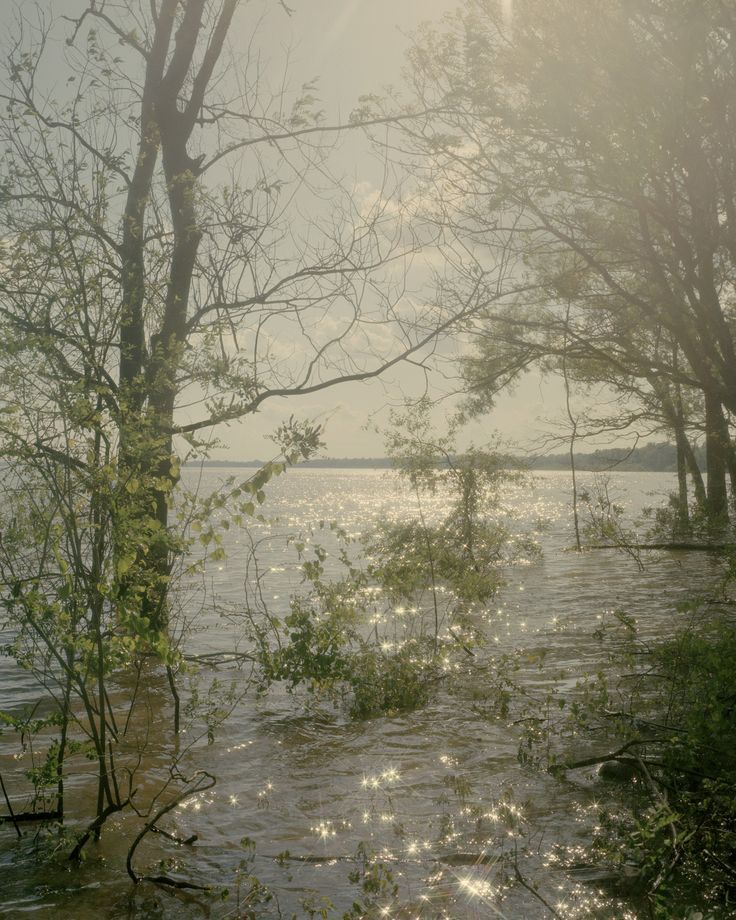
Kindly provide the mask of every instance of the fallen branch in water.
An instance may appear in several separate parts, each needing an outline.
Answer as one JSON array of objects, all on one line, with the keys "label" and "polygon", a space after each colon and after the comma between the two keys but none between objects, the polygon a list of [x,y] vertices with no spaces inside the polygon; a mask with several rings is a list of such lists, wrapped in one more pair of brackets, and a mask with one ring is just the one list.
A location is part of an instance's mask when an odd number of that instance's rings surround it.
[{"label": "fallen branch in water", "polygon": [[[153,817],[143,827],[129,848],[126,861],[126,871],[135,884],[146,881],[172,888],[183,890],[210,891],[211,887],[179,880],[163,875],[151,876],[147,875],[139,876],[133,868],[133,858],[136,850],[143,838],[150,832],[167,833],[162,831],[157,826],[158,821],[188,797],[211,788],[216,784],[216,778],[206,771],[199,771],[192,779],[187,781],[187,787],[177,796],[159,809]],[[181,843],[193,843],[196,836],[183,841],[166,834]]]},{"label": "fallen branch in water", "polygon": [[188,654],[182,655],[183,660],[190,662],[198,662],[206,664],[227,664],[245,661],[258,662],[258,657],[250,653],[223,650],[214,652],[198,654]]},{"label": "fallen branch in water", "polygon": [[9,812],[9,818],[14,825],[18,838],[22,838],[22,834],[20,830],[16,816],[14,814],[6,789],[2,776],[0,773],[0,785],[2,788],[3,795]]},{"label": "fallen branch in water", "polygon": [[735,544],[707,544],[691,542],[659,542],[657,543],[622,543],[600,544],[588,544],[583,548],[593,550],[617,550],[624,549],[647,550],[705,551],[731,551],[735,548]]},{"label": "fallen branch in water", "polygon": [[8,815],[0,815],[0,824],[7,822],[13,822],[14,824],[26,822],[43,821],[52,821],[61,819],[61,812],[58,810],[50,811],[26,812],[12,812]]},{"label": "fallen branch in water", "polygon": [[545,908],[549,911],[551,915],[559,920],[563,920],[562,915],[557,912],[552,906],[533,886],[529,884],[523,876],[518,866],[518,848],[515,841],[514,864],[514,870],[517,881],[528,891],[543,904]]},{"label": "fallen branch in water", "polygon": [[615,751],[609,753],[575,761],[567,761],[559,764],[555,764],[548,768],[548,772],[553,773],[574,769],[598,765],[607,762],[621,759],[623,755],[632,749],[645,744],[669,740],[661,738],[653,737],[644,739],[634,739],[628,742]]},{"label": "fallen branch in water", "polygon": [[158,834],[180,845],[193,845],[198,839],[198,835],[194,834],[186,838],[181,838],[176,835],[154,825],[150,829],[152,833]]}]

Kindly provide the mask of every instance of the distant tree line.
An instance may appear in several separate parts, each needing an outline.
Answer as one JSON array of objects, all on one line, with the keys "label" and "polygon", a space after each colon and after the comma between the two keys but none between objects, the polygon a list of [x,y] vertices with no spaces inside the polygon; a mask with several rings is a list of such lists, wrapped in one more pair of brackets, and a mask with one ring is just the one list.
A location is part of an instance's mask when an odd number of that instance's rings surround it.
[{"label": "distant tree line", "polygon": [[[582,470],[631,472],[640,471],[663,472],[677,472],[677,446],[667,442],[658,442],[631,449],[613,447],[578,453],[576,459],[577,467]],[[341,458],[312,458],[299,463],[299,468],[316,469],[388,469],[396,465],[390,457],[345,457]],[[511,469],[526,468],[534,470],[549,470],[566,469],[570,463],[567,452],[534,457],[526,457],[510,454],[505,456],[505,465]],[[257,460],[206,460],[204,466],[211,468],[261,468],[266,461]],[[693,449],[696,461],[702,470],[705,466],[705,449],[696,444]],[[199,462],[191,464],[199,466]]]},{"label": "distant tree line", "polygon": [[[579,452],[576,456],[577,469],[593,471],[632,472],[677,472],[677,448],[673,443],[661,442],[653,444],[647,444],[632,450],[625,448],[604,448],[589,452]],[[532,469],[548,470],[567,469],[569,465],[569,454],[559,453],[529,459],[526,464]],[[705,465],[705,449],[696,444],[693,448],[696,461],[702,470]]]}]

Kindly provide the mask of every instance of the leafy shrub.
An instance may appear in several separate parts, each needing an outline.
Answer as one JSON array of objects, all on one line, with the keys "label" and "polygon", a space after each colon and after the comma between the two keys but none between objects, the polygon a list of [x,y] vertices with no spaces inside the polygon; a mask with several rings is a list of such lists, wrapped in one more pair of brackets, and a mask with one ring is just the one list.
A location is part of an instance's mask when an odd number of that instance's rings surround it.
[{"label": "leafy shrub", "polygon": [[[519,476],[504,470],[501,456],[473,448],[462,453],[456,452],[452,435],[436,437],[429,423],[430,404],[426,401],[395,415],[386,447],[400,475],[409,483],[416,500],[416,518],[397,522],[385,522],[362,540],[366,558],[356,562],[346,534],[335,525],[329,525],[341,547],[332,560],[344,565],[345,577],[331,580],[325,572],[326,549],[312,545],[308,558],[303,557],[308,541],[293,542],[302,558],[302,573],[308,592],[292,599],[290,612],[282,621],[265,611],[264,625],[252,624],[263,686],[284,680],[291,691],[299,686],[334,699],[349,697],[348,710],[356,718],[410,710],[426,705],[441,674],[447,672],[445,657],[458,649],[472,656],[469,646],[481,638],[473,629],[470,613],[491,600],[503,582],[502,568],[519,556],[533,554],[536,548],[532,540],[512,541],[504,523],[499,520],[500,485]],[[446,497],[446,514],[438,521],[426,519],[425,496],[439,492]]]},{"label": "leafy shrub", "polygon": [[[715,627],[684,630],[647,652],[650,666],[638,674],[625,695],[616,727],[621,737],[611,746],[627,746],[626,763],[631,765],[637,780],[630,789],[634,795],[632,812],[602,813],[596,846],[606,859],[617,865],[628,878],[629,894],[642,899],[646,915],[661,920],[673,920],[701,914],[714,917],[735,916],[736,893],[736,737],[736,629],[727,623]],[[585,711],[574,714],[578,725],[584,727],[611,716],[611,696],[605,692],[598,698],[588,696]]]},{"label": "leafy shrub", "polygon": [[349,683],[353,696],[350,711],[353,718],[367,718],[372,716],[414,710],[427,704],[431,699],[432,679],[437,673],[436,669],[416,655],[416,649],[406,648],[390,654],[369,649],[354,657]]}]

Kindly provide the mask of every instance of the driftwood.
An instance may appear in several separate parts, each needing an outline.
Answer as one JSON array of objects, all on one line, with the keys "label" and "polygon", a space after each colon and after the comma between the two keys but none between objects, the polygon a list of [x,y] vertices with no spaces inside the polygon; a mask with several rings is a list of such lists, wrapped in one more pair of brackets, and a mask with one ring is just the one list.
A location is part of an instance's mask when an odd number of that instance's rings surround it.
[{"label": "driftwood", "polygon": [[[555,764],[548,768],[548,772],[553,774],[573,769],[600,765],[607,762],[616,761],[625,763],[633,758],[624,756],[633,749],[645,744],[655,743],[668,740],[667,738],[655,737],[650,737],[643,739],[633,739],[614,751],[600,755],[573,761],[567,761]],[[640,761],[639,757],[635,754],[635,760]]]},{"label": "driftwood", "polygon": [[7,815],[0,814],[0,824],[7,822],[11,822],[15,824],[23,822],[46,821],[53,821],[61,819],[61,812],[58,810],[50,811],[24,812],[17,812]]},{"label": "driftwood", "polygon": [[673,541],[673,542],[611,544],[586,544],[585,549],[598,550],[618,550],[622,549],[688,551],[721,552],[735,549],[735,544],[731,543],[715,544],[707,544],[696,542]]}]

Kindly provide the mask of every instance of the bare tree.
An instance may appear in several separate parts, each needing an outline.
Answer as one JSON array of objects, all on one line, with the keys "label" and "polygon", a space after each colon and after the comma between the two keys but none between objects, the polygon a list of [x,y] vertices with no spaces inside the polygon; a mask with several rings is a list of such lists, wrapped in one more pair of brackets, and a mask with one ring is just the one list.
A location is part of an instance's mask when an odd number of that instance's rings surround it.
[{"label": "bare tree", "polygon": [[[324,124],[309,87],[290,99],[284,91],[269,94],[255,54],[240,58],[229,50],[228,37],[235,27],[249,35],[248,5],[229,0],[80,0],[55,21],[19,10],[0,94],[4,112],[0,133],[0,449],[3,464],[0,556],[3,620],[14,632],[13,656],[33,672],[54,704],[48,728],[63,726],[48,765],[62,813],[69,733],[97,761],[97,808],[75,854],[113,812],[134,808],[146,819],[157,810],[134,797],[140,763],[119,756],[139,694],[141,661],[152,654],[166,666],[171,685],[180,654],[167,630],[174,562],[186,552],[190,538],[172,513],[181,460],[205,454],[212,430],[253,414],[267,399],[319,392],[344,381],[365,381],[408,359],[421,364],[430,358],[438,335],[457,324],[475,306],[456,302],[416,305],[405,293],[407,272],[419,242],[402,218],[395,176],[384,162],[374,194],[362,197],[332,174],[329,155],[346,126]],[[279,430],[282,457],[218,499],[253,515],[268,477],[317,447],[320,431],[312,424],[291,422]],[[111,702],[109,683],[114,672],[132,675],[127,710]],[[179,796],[191,785],[179,771],[176,755],[161,795]],[[204,501],[193,513],[202,518],[216,505]]]},{"label": "bare tree", "polygon": [[[6,449],[32,444],[48,459],[95,476],[90,446],[99,440],[113,495],[112,526],[119,577],[114,592],[119,609],[163,627],[172,559],[182,548],[180,536],[169,525],[171,498],[182,456],[198,451],[215,427],[247,417],[270,398],[313,393],[341,382],[367,380],[408,357],[423,361],[437,334],[459,318],[443,306],[416,308],[403,296],[407,267],[418,244],[391,201],[396,184],[387,166],[375,195],[362,199],[330,173],[329,154],[343,126],[324,124],[309,87],[293,97],[265,92],[257,61],[231,55],[227,39],[238,16],[238,30],[248,30],[247,9],[236,0],[162,0],[155,2],[95,0],[57,21],[19,19],[18,37],[10,52],[4,90],[2,228],[4,245],[0,305],[4,336],[14,344],[5,366]],[[36,376],[15,399],[13,378],[24,366]],[[48,61],[51,40],[66,35],[64,60]],[[375,345],[377,326],[390,332],[391,348]]]}]

